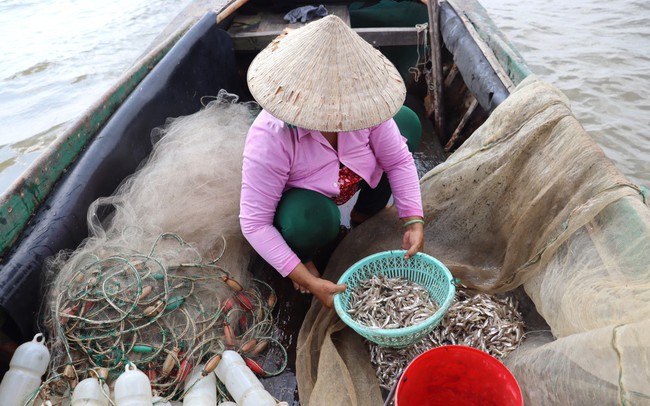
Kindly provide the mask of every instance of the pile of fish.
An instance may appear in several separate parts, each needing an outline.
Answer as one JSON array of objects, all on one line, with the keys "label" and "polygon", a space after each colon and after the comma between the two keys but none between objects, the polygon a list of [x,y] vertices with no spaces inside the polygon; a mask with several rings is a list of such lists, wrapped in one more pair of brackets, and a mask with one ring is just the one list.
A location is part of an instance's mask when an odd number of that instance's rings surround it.
[{"label": "pile of fish", "polygon": [[[412,359],[429,349],[444,345],[466,345],[486,352],[499,359],[504,358],[521,344],[524,333],[523,319],[512,297],[497,297],[493,295],[473,292],[461,286],[456,291],[456,298],[439,324],[425,339],[411,346],[398,349],[383,347],[368,341],[372,364],[375,369],[381,387],[387,390],[392,388],[402,371]],[[408,318],[400,313],[412,313],[413,309],[402,308],[395,317]],[[366,295],[375,303],[382,302],[373,293],[366,291]]]},{"label": "pile of fish", "polygon": [[390,278],[376,274],[371,277],[360,282],[352,291],[349,298],[348,313],[356,322],[373,328],[394,329],[415,325],[433,316],[439,307],[425,287],[404,278]]}]

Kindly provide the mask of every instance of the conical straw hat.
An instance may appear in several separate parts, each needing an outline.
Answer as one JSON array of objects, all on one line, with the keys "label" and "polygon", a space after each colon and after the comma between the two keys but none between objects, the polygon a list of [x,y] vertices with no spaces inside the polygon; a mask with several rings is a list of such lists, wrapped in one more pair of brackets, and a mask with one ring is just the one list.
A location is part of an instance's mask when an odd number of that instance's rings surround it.
[{"label": "conical straw hat", "polygon": [[279,119],[302,128],[329,132],[358,130],[376,125],[394,116],[403,104],[406,92],[404,82],[393,64],[336,16],[331,15],[292,31],[283,33],[257,55],[249,67],[247,81],[252,95],[263,108]]}]

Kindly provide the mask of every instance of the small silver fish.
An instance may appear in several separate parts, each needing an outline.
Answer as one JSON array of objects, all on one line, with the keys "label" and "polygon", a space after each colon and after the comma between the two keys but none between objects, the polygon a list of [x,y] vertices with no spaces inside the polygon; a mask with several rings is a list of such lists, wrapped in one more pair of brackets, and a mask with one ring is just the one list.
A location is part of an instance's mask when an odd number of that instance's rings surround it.
[{"label": "small silver fish", "polygon": [[[502,298],[482,293],[474,293],[462,286],[458,286],[456,293],[456,298],[437,327],[426,337],[421,341],[408,347],[399,349],[382,347],[367,340],[372,364],[375,369],[380,386],[389,391],[394,385],[397,378],[410,361],[418,355],[430,349],[443,345],[456,344],[465,345],[482,350],[499,359],[503,359],[520,345],[524,337],[524,328],[523,319],[517,308],[515,301],[510,297]],[[406,318],[412,324],[417,318],[413,313]]]},{"label": "small silver fish", "polygon": [[372,277],[361,282],[351,292],[348,307],[348,314],[357,322],[371,327],[388,328],[402,328],[420,323],[435,314],[439,307],[433,299],[427,289],[420,285],[403,278],[389,278],[384,276],[373,275]]}]

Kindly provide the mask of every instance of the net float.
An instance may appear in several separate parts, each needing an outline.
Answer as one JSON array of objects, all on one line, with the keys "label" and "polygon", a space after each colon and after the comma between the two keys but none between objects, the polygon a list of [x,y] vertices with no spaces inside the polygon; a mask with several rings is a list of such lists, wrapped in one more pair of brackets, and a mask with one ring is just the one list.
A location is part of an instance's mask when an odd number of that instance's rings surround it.
[{"label": "net float", "polygon": [[174,347],[167,355],[162,367],[162,376],[165,377],[169,376],[171,372],[178,363],[178,355],[180,351],[180,347]]},{"label": "net float", "polygon": [[243,290],[242,286],[239,282],[234,279],[233,279],[228,276],[222,276],[221,279],[233,290],[237,292],[239,292]]},{"label": "net float", "polygon": [[176,376],[176,381],[180,383],[185,381],[187,377],[191,370],[191,362],[187,359],[185,359],[181,361],[179,369]]},{"label": "net float", "polygon": [[164,308],[165,308],[165,303],[161,300],[157,300],[155,304],[148,307],[144,310],[144,315],[148,317],[154,317],[161,313]]},{"label": "net float", "polygon": [[244,361],[251,371],[258,375],[262,377],[266,375],[266,372],[265,372],[260,364],[252,359],[248,358],[244,358]]},{"label": "net float", "polygon": [[273,309],[275,305],[277,302],[277,297],[272,291],[269,296],[267,302],[270,309]]},{"label": "net float", "polygon": [[247,341],[240,346],[240,352],[243,353],[248,353],[252,351],[256,346],[257,344],[257,340],[253,339]]},{"label": "net float", "polygon": [[268,345],[268,341],[266,340],[260,340],[255,346],[251,352],[252,355],[258,355],[265,351],[267,349]]},{"label": "net float", "polygon": [[244,293],[240,292],[238,292],[236,296],[236,298],[241,307],[248,311],[252,311],[253,309],[253,305],[252,303]]},{"label": "net float", "polygon": [[145,285],[147,286],[144,286],[140,295],[139,298],[140,301],[144,299],[153,291],[153,287],[149,285]]},{"label": "net float", "polygon": [[209,374],[214,371],[214,370],[218,365],[221,360],[221,354],[215,354],[207,361],[202,370],[202,375],[205,376]]},{"label": "net float", "polygon": [[223,325],[225,326],[223,327],[224,333],[224,337],[225,345],[228,347],[234,347],[235,343],[235,335],[232,326],[226,321],[224,321]]}]

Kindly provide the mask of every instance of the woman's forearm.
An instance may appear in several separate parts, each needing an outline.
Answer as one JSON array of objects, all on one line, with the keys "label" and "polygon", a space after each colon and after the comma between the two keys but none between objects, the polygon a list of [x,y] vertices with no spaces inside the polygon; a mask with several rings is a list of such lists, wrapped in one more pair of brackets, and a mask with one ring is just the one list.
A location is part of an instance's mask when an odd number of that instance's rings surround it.
[{"label": "woman's forearm", "polygon": [[328,280],[313,275],[304,264],[300,262],[288,276],[296,283],[305,288],[317,298],[325,307],[329,308],[333,307],[333,299],[335,294],[344,292],[347,285],[340,284],[336,284]]}]

